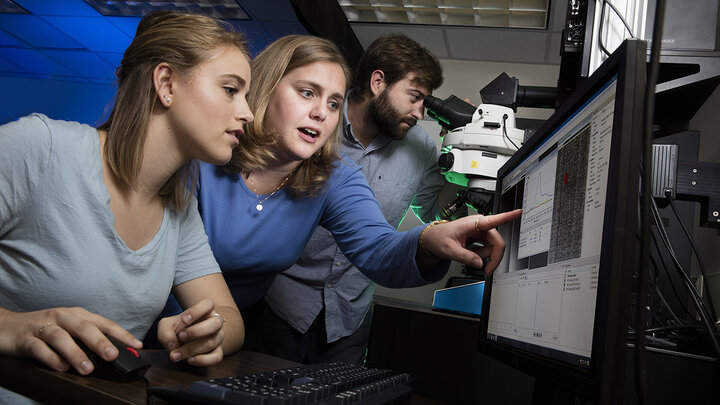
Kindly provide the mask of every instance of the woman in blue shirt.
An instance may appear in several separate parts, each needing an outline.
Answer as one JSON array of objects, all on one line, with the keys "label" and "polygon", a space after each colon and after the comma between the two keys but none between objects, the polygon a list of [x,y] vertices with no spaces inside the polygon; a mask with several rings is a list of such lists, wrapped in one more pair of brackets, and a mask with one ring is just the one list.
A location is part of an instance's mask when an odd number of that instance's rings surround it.
[{"label": "woman in blue shirt", "polygon": [[[240,311],[261,299],[272,283],[276,275],[294,264],[316,226],[320,225],[332,232],[343,252],[360,269],[389,287],[411,287],[440,280],[448,270],[450,258],[478,268],[483,266],[482,257],[491,257],[485,271],[493,270],[502,256],[505,243],[493,227],[520,215],[516,212],[486,217],[478,216],[465,217],[449,223],[423,225],[406,232],[399,232],[387,223],[360,168],[351,160],[339,155],[337,128],[349,82],[348,68],[337,47],[327,40],[310,36],[290,36],[274,41],[252,61],[253,83],[247,98],[256,120],[248,124],[230,163],[223,167],[206,164],[201,165],[198,192],[200,211],[211,246]],[[483,241],[484,247],[468,249],[465,244],[474,240]]]}]

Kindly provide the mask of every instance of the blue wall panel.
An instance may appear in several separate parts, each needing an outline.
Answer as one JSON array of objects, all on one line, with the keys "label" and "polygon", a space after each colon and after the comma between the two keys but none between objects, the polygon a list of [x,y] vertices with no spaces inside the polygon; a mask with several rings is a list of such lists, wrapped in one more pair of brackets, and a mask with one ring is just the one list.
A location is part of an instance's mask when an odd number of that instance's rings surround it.
[{"label": "blue wall panel", "polygon": [[116,88],[110,84],[92,84],[88,83],[12,77],[0,77],[0,107],[0,123],[5,123],[34,112],[43,113],[51,118],[82,122],[94,126],[100,123],[106,108],[110,104]]}]

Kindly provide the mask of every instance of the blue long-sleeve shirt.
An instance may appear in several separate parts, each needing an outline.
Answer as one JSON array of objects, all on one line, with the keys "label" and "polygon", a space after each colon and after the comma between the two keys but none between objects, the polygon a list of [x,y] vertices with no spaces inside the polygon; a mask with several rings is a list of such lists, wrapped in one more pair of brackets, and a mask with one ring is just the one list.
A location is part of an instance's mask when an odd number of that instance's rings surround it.
[{"label": "blue long-sleeve shirt", "polygon": [[[372,303],[374,289],[373,280],[384,286],[383,280],[377,278],[378,273],[362,273],[343,253],[336,243],[331,233],[319,226],[295,265],[278,276],[265,298],[272,310],[299,332],[304,333],[310,328],[320,311],[326,309],[324,317],[327,341],[332,342],[351,334],[361,325]],[[355,138],[347,113],[346,102],[343,117],[343,125],[340,132],[341,150],[362,167],[362,171],[372,189],[386,219],[393,227],[397,228],[410,207],[418,218],[427,223],[438,218],[437,197],[446,181],[438,166],[438,151],[435,143],[423,128],[416,124],[402,140],[393,140],[379,133],[366,148]]]},{"label": "blue long-sleeve shirt", "polygon": [[295,263],[316,227],[320,225],[332,233],[339,247],[354,264],[382,284],[391,287],[412,287],[439,280],[445,275],[449,267],[449,261],[444,261],[423,278],[416,265],[415,257],[419,235],[424,226],[418,226],[407,232],[398,232],[385,219],[363,173],[351,159],[344,155],[337,163],[323,192],[315,198],[291,198],[285,189],[281,189],[264,201],[262,211],[257,211],[258,198],[245,184],[240,175],[226,173],[222,168],[201,163],[198,197],[200,212],[211,247],[238,306],[241,310],[261,299],[274,281],[276,275]]}]

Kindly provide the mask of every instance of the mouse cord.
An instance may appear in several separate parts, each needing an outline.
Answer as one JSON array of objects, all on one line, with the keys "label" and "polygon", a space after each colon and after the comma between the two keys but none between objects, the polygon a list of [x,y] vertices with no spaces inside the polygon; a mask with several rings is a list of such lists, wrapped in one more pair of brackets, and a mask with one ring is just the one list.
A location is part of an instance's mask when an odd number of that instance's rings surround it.
[{"label": "mouse cord", "polygon": [[146,404],[149,405],[153,405],[153,399],[152,395],[149,391],[150,386],[150,382],[146,376],[141,376],[141,378],[144,382],[146,386]]}]

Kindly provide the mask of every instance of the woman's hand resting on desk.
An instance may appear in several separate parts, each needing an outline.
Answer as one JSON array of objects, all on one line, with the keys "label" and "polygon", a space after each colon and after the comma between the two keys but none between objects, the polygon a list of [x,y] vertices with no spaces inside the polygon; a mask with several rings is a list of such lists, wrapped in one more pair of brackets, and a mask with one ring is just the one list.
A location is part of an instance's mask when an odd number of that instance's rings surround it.
[{"label": "woman's hand resting on desk", "polygon": [[[502,237],[495,228],[499,225],[520,218],[522,210],[518,210],[487,216],[477,215],[462,217],[451,222],[430,226],[421,235],[421,246],[434,256],[438,258],[449,259],[477,268],[485,267],[485,272],[488,276],[498,265],[504,254],[505,243]],[[472,242],[480,242],[483,246],[472,246]],[[488,262],[484,265],[483,258],[489,258]]]},{"label": "woman's hand resting on desk", "polygon": [[83,350],[78,345],[74,339],[79,339],[106,361],[114,361],[119,354],[117,349],[105,336],[111,335],[131,347],[138,349],[142,348],[142,343],[117,323],[81,308],[52,308],[45,310],[21,313],[0,309],[0,354],[18,357],[30,357],[55,370],[66,371],[72,366],[80,375],[88,375],[95,369]]},{"label": "woman's hand resting on desk", "polygon": [[224,356],[222,344],[225,336],[222,328],[225,322],[223,316],[216,312],[213,300],[207,298],[177,315],[161,319],[158,324],[158,340],[170,354],[170,360],[174,362],[186,360],[191,364],[201,366],[209,366],[220,362]]}]

